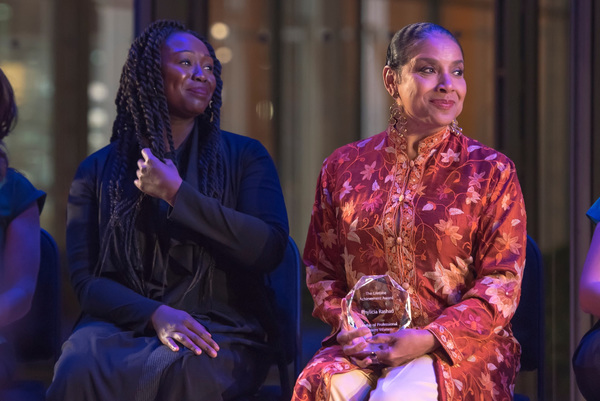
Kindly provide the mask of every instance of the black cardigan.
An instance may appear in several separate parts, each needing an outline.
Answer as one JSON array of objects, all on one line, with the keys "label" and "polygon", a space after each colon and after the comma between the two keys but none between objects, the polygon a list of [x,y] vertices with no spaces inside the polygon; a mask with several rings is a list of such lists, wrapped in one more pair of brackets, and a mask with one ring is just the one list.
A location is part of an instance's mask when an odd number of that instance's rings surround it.
[{"label": "black cardigan", "polygon": [[[166,202],[155,199],[157,217],[153,224],[162,232],[175,233],[177,240],[167,241],[168,253],[195,252],[199,245],[208,250],[216,260],[210,300],[201,305],[200,298],[206,297],[200,285],[181,302],[172,305],[172,293],[181,292],[182,285],[188,283],[194,266],[169,266],[167,287],[157,296],[146,297],[129,288],[119,273],[119,267],[106,266],[99,278],[92,273],[99,257],[99,245],[108,221],[108,184],[111,160],[115,157],[115,147],[111,144],[88,157],[81,163],[71,186],[67,212],[67,249],[71,281],[85,317],[109,321],[125,329],[147,334],[151,314],[163,303],[188,311],[210,330],[227,331],[264,337],[259,316],[264,308],[263,274],[275,268],[282,258],[288,239],[288,221],[281,188],[275,167],[266,149],[256,140],[223,131],[222,136],[225,164],[225,189],[222,202],[202,195],[192,182],[183,181],[172,209]],[[179,169],[182,177],[186,175],[180,165]]]}]

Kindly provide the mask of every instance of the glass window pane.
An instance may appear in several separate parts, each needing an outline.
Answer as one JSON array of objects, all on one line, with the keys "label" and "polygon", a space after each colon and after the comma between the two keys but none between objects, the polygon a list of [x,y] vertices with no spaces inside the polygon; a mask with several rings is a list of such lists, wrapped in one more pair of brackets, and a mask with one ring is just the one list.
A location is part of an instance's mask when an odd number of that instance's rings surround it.
[{"label": "glass window pane", "polygon": [[92,33],[92,44],[88,62],[90,67],[90,81],[88,85],[89,108],[88,115],[88,148],[90,153],[108,144],[112,131],[112,125],[116,115],[115,100],[118,88],[122,68],[126,60],[128,50],[133,40],[133,0],[106,1],[94,0],[95,29]]},{"label": "glass window pane", "polygon": [[[51,1],[35,0],[5,0],[0,3],[0,66],[10,80],[14,90],[19,112],[18,121],[15,129],[5,140],[8,151],[9,165],[21,171],[37,187],[46,191],[51,187],[54,181],[53,170],[48,167],[52,165],[51,104],[53,94],[51,44]],[[49,198],[46,203],[45,211],[42,215],[42,225],[51,220],[53,199]]]},{"label": "glass window pane", "polygon": [[223,94],[223,105],[221,111],[221,125],[222,129],[257,139],[275,156],[275,140],[273,136],[273,120],[275,111],[272,97],[273,69],[271,60],[272,40],[269,0],[211,0],[209,4],[209,13],[208,38],[222,64]]}]

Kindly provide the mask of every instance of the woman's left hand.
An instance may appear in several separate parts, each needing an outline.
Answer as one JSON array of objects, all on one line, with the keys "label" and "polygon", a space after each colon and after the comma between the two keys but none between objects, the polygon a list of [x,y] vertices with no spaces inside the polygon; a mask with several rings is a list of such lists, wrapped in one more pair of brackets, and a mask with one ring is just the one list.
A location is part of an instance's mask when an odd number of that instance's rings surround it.
[{"label": "woman's left hand", "polygon": [[137,188],[146,194],[164,200],[172,206],[174,205],[176,195],[182,182],[182,180],[174,163],[169,159],[164,163],[153,155],[149,148],[144,148],[141,152],[143,159],[139,159],[137,164],[139,169],[136,172],[137,178],[134,182]]},{"label": "woman's left hand", "polygon": [[377,361],[382,364],[389,366],[400,366],[414,359],[434,351],[441,345],[433,334],[427,330],[419,329],[403,329],[391,334],[377,334],[370,339],[369,343],[376,344],[380,344],[381,350],[375,352]]},{"label": "woman's left hand", "polygon": [[212,335],[208,332],[204,326],[198,322],[187,312],[170,307],[167,305],[160,305],[151,316],[151,323],[160,341],[173,351],[179,351],[178,342],[198,355],[204,352],[213,358],[217,357],[217,353],[220,349],[217,343],[212,339]]}]

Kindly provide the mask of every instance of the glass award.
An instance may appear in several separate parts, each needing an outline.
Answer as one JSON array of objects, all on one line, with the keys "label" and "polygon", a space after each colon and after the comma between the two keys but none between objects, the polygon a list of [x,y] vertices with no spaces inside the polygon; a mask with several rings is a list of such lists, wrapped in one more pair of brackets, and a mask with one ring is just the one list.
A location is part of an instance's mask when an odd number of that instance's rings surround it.
[{"label": "glass award", "polygon": [[[380,333],[391,333],[409,326],[411,322],[410,298],[407,291],[388,275],[362,276],[346,297],[348,309],[343,317],[352,328],[358,328],[355,319],[358,315],[366,326],[370,329],[373,335]],[[349,312],[354,311],[354,316]]]}]

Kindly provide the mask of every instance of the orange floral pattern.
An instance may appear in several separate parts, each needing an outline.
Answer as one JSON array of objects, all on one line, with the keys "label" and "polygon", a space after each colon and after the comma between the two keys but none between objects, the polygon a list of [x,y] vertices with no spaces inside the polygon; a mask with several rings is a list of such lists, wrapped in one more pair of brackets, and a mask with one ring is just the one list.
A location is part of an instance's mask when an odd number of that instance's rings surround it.
[{"label": "orange floral pattern", "polygon": [[425,328],[435,335],[443,347],[433,354],[441,400],[513,400],[514,379],[519,368],[520,346],[512,334],[510,320],[517,307],[525,258],[526,220],[523,198],[513,163],[504,155],[468,137],[445,130],[420,141],[416,159],[408,160],[406,139],[389,130],[338,149],[324,162],[319,179],[304,255],[307,271],[307,284],[315,302],[313,315],[329,324],[334,333],[323,341],[324,346],[302,371],[294,390],[294,400],[327,400],[331,374],[359,368],[344,356],[333,335],[340,324],[341,300],[363,275],[388,274],[399,283],[410,285],[412,327]]}]

